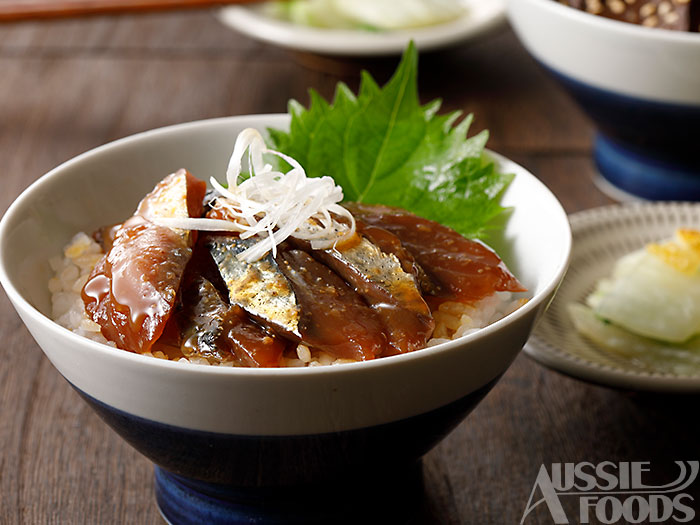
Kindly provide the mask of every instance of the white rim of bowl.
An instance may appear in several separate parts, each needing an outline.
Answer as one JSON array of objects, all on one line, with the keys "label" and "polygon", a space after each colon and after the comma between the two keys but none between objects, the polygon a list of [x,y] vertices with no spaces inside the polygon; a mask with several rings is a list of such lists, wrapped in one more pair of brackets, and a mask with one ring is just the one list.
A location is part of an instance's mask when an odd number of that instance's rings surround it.
[{"label": "white rim of bowl", "polygon": [[560,16],[575,20],[590,26],[599,26],[607,30],[628,34],[629,36],[662,41],[682,42],[700,46],[700,33],[646,27],[641,25],[619,21],[596,15],[564,5],[554,0],[508,0],[514,4],[519,1],[541,6],[541,8],[556,13]]}]

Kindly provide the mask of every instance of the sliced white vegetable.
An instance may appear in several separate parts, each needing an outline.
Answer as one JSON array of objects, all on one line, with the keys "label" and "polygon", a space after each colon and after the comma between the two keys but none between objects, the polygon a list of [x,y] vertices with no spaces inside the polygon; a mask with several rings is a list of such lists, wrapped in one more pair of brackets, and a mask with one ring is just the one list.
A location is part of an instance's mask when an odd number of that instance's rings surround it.
[{"label": "sliced white vegetable", "polygon": [[700,369],[700,337],[696,337],[685,343],[676,345],[654,340],[633,334],[626,330],[607,322],[596,316],[592,309],[586,306],[578,304],[569,304],[568,311],[577,331],[597,345],[611,353],[622,357],[649,371],[687,375],[697,374]]},{"label": "sliced white vegetable", "polygon": [[390,30],[417,27],[436,24],[453,19],[461,15],[465,9],[464,4],[458,0],[403,0],[399,2],[392,0],[329,0],[333,10],[358,25]]},{"label": "sliced white vegetable", "polygon": [[[231,220],[201,218],[157,220],[161,224],[174,228],[213,231],[239,232],[241,238],[260,237],[260,241],[238,255],[239,259],[250,262],[260,259],[270,251],[275,255],[277,246],[290,236],[309,241],[314,249],[330,248],[355,235],[355,220],[350,212],[338,204],[343,198],[342,188],[330,177],[307,177],[303,168],[295,159],[276,151],[267,149],[260,133],[255,129],[247,128],[238,135],[226,174],[228,189],[212,177],[211,184],[219,195],[213,207],[222,209]],[[293,168],[287,173],[275,171],[263,159],[264,154],[276,155],[286,161]],[[250,177],[240,181],[246,152]]]},{"label": "sliced white vegetable", "polygon": [[273,16],[287,19],[296,24],[335,29],[345,29],[394,30],[407,29],[438,24],[453,20],[463,15],[466,9],[465,1],[459,0],[293,0],[285,0],[281,2],[273,2],[265,7],[267,13]]},{"label": "sliced white vegetable", "polygon": [[618,262],[610,279],[602,280],[593,294],[589,297],[588,302],[598,316],[608,320],[636,334],[664,341],[679,343],[686,341],[696,334],[700,334],[700,275],[683,273],[670,266],[647,250],[640,250],[624,257]]}]

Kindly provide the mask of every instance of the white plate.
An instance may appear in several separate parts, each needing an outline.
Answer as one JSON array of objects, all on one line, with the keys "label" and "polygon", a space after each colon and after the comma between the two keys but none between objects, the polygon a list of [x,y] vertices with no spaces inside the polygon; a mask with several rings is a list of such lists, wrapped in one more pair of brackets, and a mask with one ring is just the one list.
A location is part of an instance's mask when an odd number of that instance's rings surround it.
[{"label": "white plate", "polygon": [[505,22],[505,0],[463,0],[467,7],[464,15],[453,21],[431,26],[409,30],[378,32],[371,32],[356,30],[340,30],[316,28],[298,25],[268,16],[262,12],[260,6],[250,7],[233,6],[224,8],[219,11],[219,19],[226,25],[254,39],[290,49],[326,55],[351,56],[375,56],[400,54],[405,48],[409,40],[413,39],[419,50],[424,51],[438,49],[475,38]]},{"label": "white plate", "polygon": [[577,333],[565,307],[572,302],[582,303],[599,279],[609,275],[616,260],[625,254],[635,250],[650,242],[670,237],[678,226],[700,227],[700,203],[630,203],[588,210],[570,215],[573,238],[573,249],[569,270],[552,304],[525,347],[525,352],[544,365],[569,375],[595,383],[626,389],[671,392],[700,392],[700,373],[691,376],[662,373],[644,368],[632,361],[606,352]]}]

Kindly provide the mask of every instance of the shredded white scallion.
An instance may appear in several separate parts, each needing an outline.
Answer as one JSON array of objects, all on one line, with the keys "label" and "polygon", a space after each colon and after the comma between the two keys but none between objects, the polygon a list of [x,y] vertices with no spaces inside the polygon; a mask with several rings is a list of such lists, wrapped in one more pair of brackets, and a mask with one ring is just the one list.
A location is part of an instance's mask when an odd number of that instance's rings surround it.
[{"label": "shredded white scallion", "polygon": [[[211,231],[225,231],[238,232],[243,239],[259,236],[261,240],[239,254],[237,258],[252,263],[270,252],[276,256],[277,246],[290,236],[310,242],[313,249],[327,249],[353,236],[355,232],[355,220],[350,212],[338,204],[343,198],[342,188],[330,177],[307,177],[304,169],[296,160],[282,153],[267,148],[261,134],[253,128],[247,128],[238,135],[226,173],[227,189],[212,176],[210,183],[218,195],[213,207],[222,209],[231,220],[204,218],[159,218],[154,222],[172,228]],[[285,160],[293,169],[285,173],[274,171],[270,164],[264,164],[263,154],[272,154]],[[249,177],[241,181],[244,155],[248,152]]]}]

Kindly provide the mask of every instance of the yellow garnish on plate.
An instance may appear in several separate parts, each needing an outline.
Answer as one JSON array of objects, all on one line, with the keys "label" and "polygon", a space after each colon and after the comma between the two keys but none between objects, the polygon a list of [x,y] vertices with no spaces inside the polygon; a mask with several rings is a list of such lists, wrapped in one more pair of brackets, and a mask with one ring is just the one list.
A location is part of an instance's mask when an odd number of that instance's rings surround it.
[{"label": "yellow garnish on plate", "polygon": [[666,264],[679,271],[687,275],[697,274],[700,269],[700,231],[692,229],[678,229],[675,233],[674,239],[663,243],[652,243],[647,246],[647,251],[660,259]]}]

